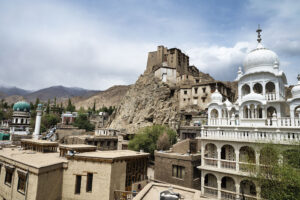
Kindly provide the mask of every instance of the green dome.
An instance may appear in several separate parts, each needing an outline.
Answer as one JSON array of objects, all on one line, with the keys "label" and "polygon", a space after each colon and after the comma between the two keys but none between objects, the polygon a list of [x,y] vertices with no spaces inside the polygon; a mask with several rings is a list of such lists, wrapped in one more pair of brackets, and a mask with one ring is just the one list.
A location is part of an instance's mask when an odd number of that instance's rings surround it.
[{"label": "green dome", "polygon": [[30,104],[26,102],[22,101],[15,103],[13,107],[14,112],[15,111],[19,111],[28,112],[30,111]]}]

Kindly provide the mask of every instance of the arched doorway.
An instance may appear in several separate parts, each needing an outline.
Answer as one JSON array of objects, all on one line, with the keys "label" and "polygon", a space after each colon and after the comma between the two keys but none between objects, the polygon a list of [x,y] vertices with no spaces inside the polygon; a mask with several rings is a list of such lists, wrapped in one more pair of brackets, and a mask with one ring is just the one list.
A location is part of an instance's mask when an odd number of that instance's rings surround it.
[{"label": "arched doorway", "polygon": [[[221,194],[221,198],[224,199],[235,199],[235,194],[234,194],[236,191],[235,185],[235,181],[233,180],[234,179],[228,176],[226,176],[221,179],[221,190],[222,188]],[[228,191],[230,192],[225,192]]]},{"label": "arched doorway", "polygon": [[256,197],[257,192],[256,191],[256,187],[254,183],[250,180],[242,180],[240,183],[240,196],[243,197],[243,195],[247,195],[251,196]]},{"label": "arched doorway", "polygon": [[216,176],[210,173],[205,175],[204,186],[204,194],[210,196],[216,197],[218,193],[217,186],[217,180]]},{"label": "arched doorway", "polygon": [[263,88],[261,84],[259,83],[255,83],[253,87],[253,91],[258,94],[262,94],[263,92]]}]

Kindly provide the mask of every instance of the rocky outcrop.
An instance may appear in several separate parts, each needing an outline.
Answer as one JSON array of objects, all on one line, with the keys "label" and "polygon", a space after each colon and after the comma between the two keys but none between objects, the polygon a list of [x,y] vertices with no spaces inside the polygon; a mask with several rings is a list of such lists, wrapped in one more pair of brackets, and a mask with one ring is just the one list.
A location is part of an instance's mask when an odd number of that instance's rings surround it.
[{"label": "rocky outcrop", "polygon": [[125,95],[130,87],[131,86],[122,85],[118,85],[110,88],[104,91],[99,92],[89,97],[78,97],[72,98],[72,103],[75,105],[76,109],[80,109],[80,107],[82,107],[86,109],[91,108],[92,108],[95,102],[96,106],[96,109],[100,109],[103,106],[109,107],[110,106],[118,106],[121,100]]},{"label": "rocky outcrop", "polygon": [[141,75],[134,85],[132,85],[124,97],[111,118],[110,127],[116,129],[123,130],[130,133],[135,133],[139,128],[155,124],[170,124],[178,118],[178,103],[177,92],[175,88],[172,88],[168,85],[162,82],[152,74],[147,74]]}]

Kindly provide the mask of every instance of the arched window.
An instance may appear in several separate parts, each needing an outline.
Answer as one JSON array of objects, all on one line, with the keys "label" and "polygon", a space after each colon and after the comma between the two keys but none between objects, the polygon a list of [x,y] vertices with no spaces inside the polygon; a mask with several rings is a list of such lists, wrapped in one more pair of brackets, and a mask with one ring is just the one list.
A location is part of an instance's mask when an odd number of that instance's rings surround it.
[{"label": "arched window", "polygon": [[214,109],[211,111],[211,118],[218,118],[219,115],[218,110]]},{"label": "arched window", "polygon": [[255,198],[256,194],[256,187],[254,183],[250,180],[244,180],[240,182],[240,193],[243,194],[251,196],[254,196]]},{"label": "arched window", "polygon": [[266,87],[266,93],[275,93],[275,84],[272,82],[268,82],[265,87]]},{"label": "arched window", "polygon": [[224,145],[221,149],[221,159],[234,161],[235,159],[235,152],[234,148],[230,145]]},{"label": "arched window", "polygon": [[217,188],[217,180],[216,176],[210,173],[208,174],[206,174],[205,177],[205,181],[204,185],[210,187]]},{"label": "arched window", "polygon": [[242,87],[242,96],[244,96],[250,93],[250,86],[248,84],[244,84]]},{"label": "arched window", "polygon": [[215,144],[210,143],[205,145],[205,149],[204,156],[208,158],[217,158],[217,148]]},{"label": "arched window", "polygon": [[261,84],[260,83],[256,83],[255,85],[254,83],[253,90],[254,92],[260,94],[264,93],[263,92],[263,88]]},{"label": "arched window", "polygon": [[248,146],[244,146],[240,148],[239,161],[242,162],[251,163],[255,163],[255,152],[253,148]]},{"label": "arched window", "polygon": [[277,113],[276,109],[273,107],[271,106],[267,108],[267,116],[268,118],[272,118],[274,113]]},{"label": "arched window", "polygon": [[234,192],[236,191],[235,184],[235,180],[234,182],[233,178],[226,176],[222,178],[221,183],[221,188],[222,190],[226,190]]}]

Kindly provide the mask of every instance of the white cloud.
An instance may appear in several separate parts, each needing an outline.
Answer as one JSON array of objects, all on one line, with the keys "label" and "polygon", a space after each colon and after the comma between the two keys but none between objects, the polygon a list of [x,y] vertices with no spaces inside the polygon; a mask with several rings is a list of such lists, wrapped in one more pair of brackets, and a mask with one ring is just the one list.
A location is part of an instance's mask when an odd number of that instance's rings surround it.
[{"label": "white cloud", "polygon": [[217,46],[218,45],[210,46],[192,47],[187,51],[190,58],[190,63],[198,67],[198,69],[206,73],[209,73],[218,78],[222,80],[232,80],[236,73],[239,66],[241,66],[244,58],[249,50],[252,49],[251,45],[247,42],[237,42],[233,47]]}]

